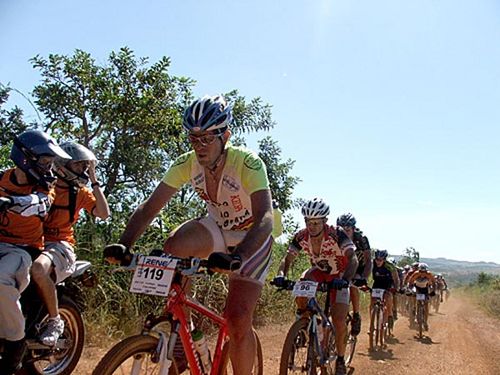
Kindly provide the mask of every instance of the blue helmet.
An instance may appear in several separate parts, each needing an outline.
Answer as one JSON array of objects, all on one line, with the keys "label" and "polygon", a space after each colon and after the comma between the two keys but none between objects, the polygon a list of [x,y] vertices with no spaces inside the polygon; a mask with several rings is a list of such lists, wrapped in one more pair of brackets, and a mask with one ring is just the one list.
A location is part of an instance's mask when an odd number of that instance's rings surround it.
[{"label": "blue helmet", "polygon": [[193,102],[185,111],[183,119],[183,127],[188,131],[214,131],[219,134],[224,132],[232,122],[232,113],[231,108],[227,103],[224,97],[220,96],[205,96]]},{"label": "blue helmet", "polygon": [[356,220],[354,216],[350,213],[346,213],[338,217],[336,222],[338,226],[345,227],[355,227],[356,223]]},{"label": "blue helmet", "polygon": [[44,156],[59,157],[67,159],[72,159],[64,150],[59,147],[54,139],[44,132],[36,130],[28,130],[16,137],[11,150],[10,157],[17,167],[24,171],[30,180],[39,184],[44,188],[48,188],[55,178],[52,172],[52,165],[43,164],[39,163],[40,157]]},{"label": "blue helmet", "polygon": [[376,250],[375,253],[375,258],[381,258],[385,260],[388,256],[388,254],[387,250]]}]

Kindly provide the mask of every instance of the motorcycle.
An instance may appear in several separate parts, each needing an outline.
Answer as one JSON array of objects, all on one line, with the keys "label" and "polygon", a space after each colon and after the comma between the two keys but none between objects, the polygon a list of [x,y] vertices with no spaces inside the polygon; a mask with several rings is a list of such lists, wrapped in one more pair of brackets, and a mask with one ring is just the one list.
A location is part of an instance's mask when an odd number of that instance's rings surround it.
[{"label": "motorcycle", "polygon": [[[72,373],[78,362],[83,350],[85,338],[85,329],[82,314],[84,303],[80,287],[94,287],[96,283],[96,276],[91,270],[91,263],[87,261],[77,261],[75,272],[65,280],[56,285],[59,305],[59,313],[65,324],[64,332],[54,346],[46,346],[37,340],[46,325],[48,318],[46,308],[32,282],[21,295],[21,304],[26,320],[26,336],[27,350],[23,360],[23,368],[15,375],[68,375]],[[3,346],[0,341],[0,357],[3,351]]]}]

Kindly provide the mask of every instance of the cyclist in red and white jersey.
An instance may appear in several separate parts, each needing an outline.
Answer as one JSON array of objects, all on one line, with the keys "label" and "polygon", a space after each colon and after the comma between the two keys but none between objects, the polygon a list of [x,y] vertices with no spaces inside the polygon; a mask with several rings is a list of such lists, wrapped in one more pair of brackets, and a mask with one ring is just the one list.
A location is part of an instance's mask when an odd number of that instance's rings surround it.
[{"label": "cyclist in red and white jersey", "polygon": [[[345,337],[347,332],[346,320],[349,309],[349,284],[355,274],[358,264],[354,245],[341,227],[327,224],[327,217],[330,211],[328,205],[321,199],[315,198],[306,202],[301,209],[307,226],[295,234],[290,244],[286,255],[279,266],[278,276],[274,279],[274,284],[278,286],[283,283],[290,267],[298,254],[304,251],[309,257],[313,266],[302,274],[302,279],[320,282],[331,281],[336,290],[332,294],[332,319],[336,329],[336,344],[338,357],[336,364],[336,375],[342,375],[346,373],[346,368],[344,360],[346,345]],[[307,301],[298,299],[299,311],[304,309]]]}]

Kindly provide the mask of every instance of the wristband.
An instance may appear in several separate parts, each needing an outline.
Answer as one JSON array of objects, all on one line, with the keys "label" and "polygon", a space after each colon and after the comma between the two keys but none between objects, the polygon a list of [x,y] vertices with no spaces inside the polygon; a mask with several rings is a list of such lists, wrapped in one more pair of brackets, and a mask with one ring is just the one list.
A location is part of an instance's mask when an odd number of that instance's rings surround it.
[{"label": "wristband", "polygon": [[101,186],[99,182],[95,181],[97,182],[93,182],[91,185],[92,188],[96,187],[100,187]]}]

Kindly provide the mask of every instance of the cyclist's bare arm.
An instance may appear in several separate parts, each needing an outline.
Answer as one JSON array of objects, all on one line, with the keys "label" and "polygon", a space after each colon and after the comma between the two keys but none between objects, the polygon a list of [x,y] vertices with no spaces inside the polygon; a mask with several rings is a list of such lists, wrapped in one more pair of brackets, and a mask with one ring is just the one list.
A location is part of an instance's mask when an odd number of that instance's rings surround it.
[{"label": "cyclist's bare arm", "polygon": [[394,282],[394,286],[396,290],[399,290],[400,288],[400,282],[399,275],[397,271],[398,270],[393,270],[391,273]]},{"label": "cyclist's bare arm", "polygon": [[366,281],[371,273],[372,268],[371,251],[368,249],[363,252],[364,259],[365,265],[363,273],[363,277]]},{"label": "cyclist's bare arm", "polygon": [[359,263],[353,247],[349,247],[346,251],[347,263],[346,269],[343,275],[343,278],[350,281],[354,276],[358,267]]},{"label": "cyclist's bare arm", "polygon": [[287,274],[289,269],[293,263],[296,257],[296,255],[292,253],[287,252],[286,256],[283,259],[279,266],[278,271],[278,276],[282,276],[286,277]]},{"label": "cyclist's bare arm", "polygon": [[244,238],[236,248],[235,253],[241,256],[242,260],[247,260],[260,248],[269,237],[271,235],[273,223],[273,216],[270,190],[260,190],[251,194],[251,199],[253,219],[254,221],[252,226]]},{"label": "cyclist's bare arm", "polygon": [[144,232],[149,225],[171,198],[178,190],[162,182],[161,181],[150,197],[144,202],[138,206],[130,218],[119,242],[124,245],[130,248],[135,242]]}]

